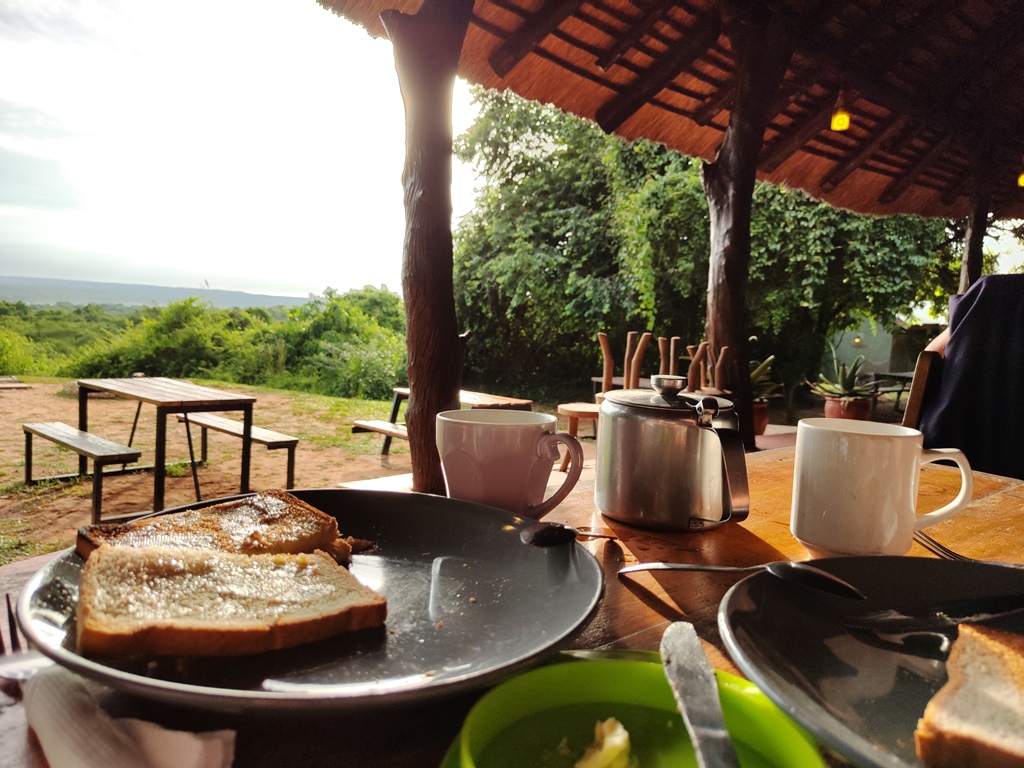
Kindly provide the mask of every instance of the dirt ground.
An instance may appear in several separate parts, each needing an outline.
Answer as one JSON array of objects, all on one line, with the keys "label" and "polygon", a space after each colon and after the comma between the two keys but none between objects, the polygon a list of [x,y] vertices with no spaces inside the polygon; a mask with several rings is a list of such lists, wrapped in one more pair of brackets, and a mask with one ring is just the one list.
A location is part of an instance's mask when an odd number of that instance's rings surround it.
[{"label": "dirt ground", "polygon": [[[78,527],[91,522],[91,480],[24,486],[25,435],[20,425],[27,422],[58,421],[77,426],[78,408],[74,382],[68,383],[32,383],[30,389],[0,390],[0,536],[15,537],[46,545],[70,546]],[[386,418],[391,403],[380,403],[378,413],[358,413],[349,417],[330,410],[333,399],[258,391],[254,414],[254,424],[300,438],[296,452],[295,487],[331,487],[349,481],[411,472],[407,443],[395,440],[390,457],[380,457],[381,435],[350,433],[351,418],[364,417]],[[208,463],[198,469],[202,498],[224,497],[240,492],[241,441],[237,438],[210,431]],[[153,509],[154,474],[150,471],[103,477],[103,517]],[[184,425],[169,419],[167,459],[170,472],[165,484],[165,508],[195,502],[194,482],[188,467],[188,445]],[[89,407],[89,431],[127,445],[137,405],[129,400],[92,396]],[[287,450],[272,450],[253,444],[250,482],[251,490],[285,487]],[[78,455],[37,437],[33,439],[33,478],[77,472]],[[156,409],[143,405],[133,445],[143,451],[140,465],[153,465]],[[199,430],[193,426],[193,439],[197,456],[199,451]],[[237,391],[248,391],[243,387],[231,387]]]}]

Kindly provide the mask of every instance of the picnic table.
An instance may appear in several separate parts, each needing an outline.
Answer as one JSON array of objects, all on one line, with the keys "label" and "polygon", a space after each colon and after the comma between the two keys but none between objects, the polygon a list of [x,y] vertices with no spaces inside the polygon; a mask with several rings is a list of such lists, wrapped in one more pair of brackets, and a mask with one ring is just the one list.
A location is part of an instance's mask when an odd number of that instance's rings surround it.
[{"label": "picnic table", "polygon": [[[389,454],[391,442],[393,438],[408,439],[406,425],[398,421],[402,403],[410,398],[410,387],[394,387],[392,408],[388,420],[359,419],[353,423],[352,433],[369,432],[376,432],[385,435],[381,456]],[[533,401],[529,400],[465,390],[460,390],[460,405],[471,408],[525,410],[532,411]]]},{"label": "picnic table", "polygon": [[[186,381],[162,377],[133,377],[127,378],[83,379],[78,381],[79,419],[79,431],[88,432],[88,405],[90,396],[99,393],[109,393],[138,403],[129,446],[132,440],[143,403],[156,406],[156,425],[153,511],[161,511],[164,507],[166,460],[167,418],[173,414],[213,411],[241,411],[243,418],[240,492],[249,492],[253,406],[257,397],[198,385]],[[86,458],[82,456],[79,463],[79,474],[86,475]]]}]

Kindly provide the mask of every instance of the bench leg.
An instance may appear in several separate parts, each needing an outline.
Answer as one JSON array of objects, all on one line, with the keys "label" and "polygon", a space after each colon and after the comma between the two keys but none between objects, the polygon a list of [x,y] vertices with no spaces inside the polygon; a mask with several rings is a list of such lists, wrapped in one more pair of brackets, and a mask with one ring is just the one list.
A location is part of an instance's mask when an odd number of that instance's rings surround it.
[{"label": "bench leg", "polygon": [[[388,420],[393,424],[397,423],[397,420],[400,410],[401,403],[404,398],[396,393],[394,396],[391,412]],[[391,435],[385,435],[381,453],[382,457],[389,454],[390,446],[393,439]]]},{"label": "bench leg", "polygon": [[33,435],[29,432],[25,432],[25,485],[32,485],[32,439]]},{"label": "bench leg", "polygon": [[294,478],[295,458],[296,446],[292,445],[287,447],[287,473],[286,490],[291,490],[294,486]]},{"label": "bench leg", "polygon": [[102,488],[103,470],[103,466],[97,459],[93,465],[92,513],[93,520],[93,524],[98,524],[101,520]]},{"label": "bench leg", "polygon": [[[201,497],[200,486],[191,432],[190,423],[188,419],[188,415],[186,412],[184,420],[189,451],[191,470],[193,478],[196,497],[196,501],[201,501]],[[203,427],[204,457],[205,461],[205,437],[206,429]]]}]

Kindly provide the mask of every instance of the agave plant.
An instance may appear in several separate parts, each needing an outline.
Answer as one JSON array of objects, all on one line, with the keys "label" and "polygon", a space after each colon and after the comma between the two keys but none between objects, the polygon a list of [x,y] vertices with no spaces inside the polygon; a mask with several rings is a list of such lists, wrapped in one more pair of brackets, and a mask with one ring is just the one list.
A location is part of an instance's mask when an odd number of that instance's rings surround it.
[{"label": "agave plant", "polygon": [[751,360],[749,364],[750,370],[750,378],[752,397],[753,401],[765,401],[772,397],[779,396],[778,391],[783,385],[771,379],[771,367],[775,358],[772,354],[763,361]]},{"label": "agave plant", "polygon": [[808,383],[812,391],[822,396],[848,399],[869,398],[875,396],[874,387],[871,383],[857,384],[857,378],[865,360],[863,355],[859,355],[849,366],[839,360],[836,347],[829,341],[832,354],[835,379],[830,381],[823,373],[819,373],[818,381]]}]

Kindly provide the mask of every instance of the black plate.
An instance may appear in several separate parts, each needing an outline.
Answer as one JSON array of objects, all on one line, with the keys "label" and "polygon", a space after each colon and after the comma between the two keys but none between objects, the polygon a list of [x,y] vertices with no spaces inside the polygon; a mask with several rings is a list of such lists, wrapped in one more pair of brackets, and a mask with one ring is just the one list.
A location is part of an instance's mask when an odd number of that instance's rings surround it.
[{"label": "black plate", "polygon": [[[739,668],[777,704],[820,739],[857,765],[893,768],[919,768],[912,733],[929,700],[946,680],[945,654],[932,634],[905,636],[867,632],[849,628],[858,614],[889,609],[911,614],[923,608],[976,598],[982,606],[987,599],[1003,595],[1024,595],[1024,570],[995,565],[910,557],[838,557],[812,561],[818,566],[848,580],[869,598],[864,601],[849,600],[801,589],[762,572],[747,578],[730,588],[720,607],[719,626],[728,651]],[[955,627],[945,633],[955,638]]]},{"label": "black plate", "polygon": [[521,542],[518,532],[533,522],[494,508],[429,495],[340,489],[294,490],[295,495],[338,519],[342,533],[375,541],[377,550],[353,557],[352,573],[388,598],[388,619],[383,629],[362,631],[291,649],[253,656],[207,659],[134,658],[117,663],[98,663],[76,653],[74,619],[82,560],[69,549],[32,577],[18,601],[19,619],[29,640],[59,664],[117,689],[169,702],[227,711],[308,708],[357,708],[426,699],[490,684],[533,664],[567,643],[597,608],[603,589],[603,575],[595,558],[576,542],[544,549]]}]

